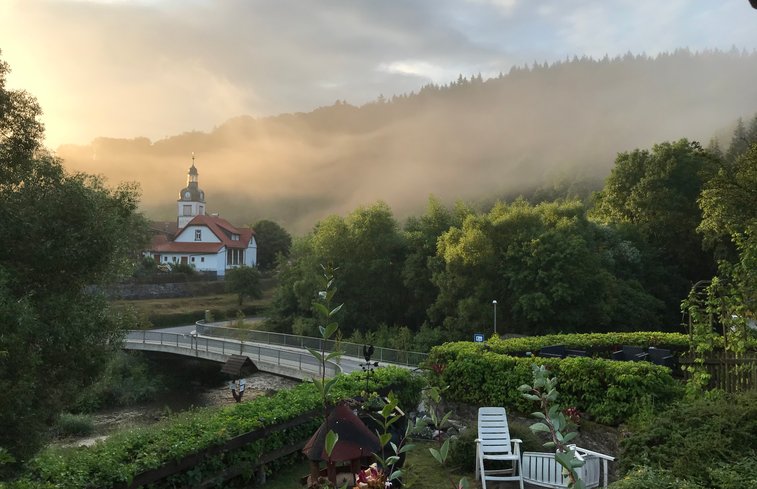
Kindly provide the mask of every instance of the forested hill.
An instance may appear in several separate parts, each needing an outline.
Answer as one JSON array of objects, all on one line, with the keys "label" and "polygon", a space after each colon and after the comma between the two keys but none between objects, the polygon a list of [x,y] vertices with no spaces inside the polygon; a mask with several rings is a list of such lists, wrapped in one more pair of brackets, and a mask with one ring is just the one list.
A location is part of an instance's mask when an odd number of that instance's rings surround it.
[{"label": "forested hill", "polygon": [[757,54],[733,51],[694,53],[684,50],[655,57],[628,55],[619,58],[595,60],[586,58],[515,68],[493,79],[462,78],[446,86],[426,86],[416,93],[387,97],[357,108],[343,101],[310,112],[259,118],[243,116],[229,120],[209,133],[190,132],[161,140],[97,138],[88,146],[64,145],[57,150],[69,168],[106,175],[111,183],[127,180],[142,184],[144,210],[153,218],[169,218],[175,215],[175,202],[193,151],[197,156],[201,187],[207,192],[209,209],[241,225],[262,218],[274,219],[295,232],[303,232],[329,213],[343,214],[362,204],[385,200],[399,217],[421,211],[430,193],[447,202],[459,199],[480,201],[536,192],[548,196],[555,187],[561,192],[585,193],[592,185],[599,187],[613,164],[616,153],[684,137],[706,142],[740,116],[749,117],[757,111]]}]

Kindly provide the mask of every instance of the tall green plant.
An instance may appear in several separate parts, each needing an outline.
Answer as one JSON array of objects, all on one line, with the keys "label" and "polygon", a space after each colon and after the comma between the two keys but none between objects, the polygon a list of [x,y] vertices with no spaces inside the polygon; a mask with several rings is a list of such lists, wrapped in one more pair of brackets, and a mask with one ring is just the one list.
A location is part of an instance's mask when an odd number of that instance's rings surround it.
[{"label": "tall green plant", "polygon": [[550,373],[543,365],[539,366],[533,365],[533,385],[524,384],[518,388],[525,398],[539,403],[541,409],[531,415],[542,420],[529,427],[534,433],[547,432],[552,440],[545,443],[545,448],[555,448],[555,459],[563,468],[563,472],[569,479],[568,489],[585,489],[585,485],[575,470],[585,463],[576,453],[575,446],[567,444],[577,436],[577,432],[572,430],[573,426],[556,403],[558,395],[556,377],[550,377]]},{"label": "tall green plant", "polygon": [[321,266],[323,273],[323,290],[319,291],[317,300],[313,301],[313,311],[318,318],[319,324],[318,328],[321,336],[319,351],[312,348],[307,348],[310,353],[320,364],[320,379],[314,377],[313,381],[321,396],[324,410],[328,408],[330,391],[336,381],[336,377],[330,379],[326,379],[326,366],[328,361],[341,358],[342,353],[337,347],[333,352],[326,353],[326,342],[338,332],[338,323],[334,320],[344,304],[332,308],[331,305],[337,290],[334,284],[334,274],[337,269],[330,266]]},{"label": "tall green plant", "polygon": [[[435,434],[434,438],[441,443],[440,448],[429,448],[430,453],[439,464],[446,469],[446,465],[449,454],[450,445],[452,438],[443,436],[444,430],[450,425],[449,419],[453,412],[442,413],[439,407],[441,403],[443,389],[432,386],[425,391],[426,396],[424,400],[428,406],[430,415],[426,421],[426,423],[432,426]],[[449,474],[447,476],[450,484],[453,489],[469,489],[469,484],[468,479],[464,477],[455,482]]]}]

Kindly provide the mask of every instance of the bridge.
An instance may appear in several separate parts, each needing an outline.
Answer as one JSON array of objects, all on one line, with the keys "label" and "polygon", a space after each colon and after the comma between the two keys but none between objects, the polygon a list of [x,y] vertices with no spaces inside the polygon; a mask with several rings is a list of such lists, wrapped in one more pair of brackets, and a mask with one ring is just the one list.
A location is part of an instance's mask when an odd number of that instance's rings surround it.
[{"label": "bridge", "polygon": [[[309,352],[307,348],[329,352],[337,348],[344,352],[338,363],[331,361],[326,363],[326,377],[332,377],[341,372],[347,373],[363,369],[362,345],[343,342],[326,341],[317,338],[260,331],[243,330],[212,325],[199,321],[194,331],[186,333],[151,330],[133,330],[128,332],[124,344],[124,349],[170,353],[224,363],[234,354],[248,356],[261,371],[303,380],[321,375],[321,365]],[[375,347],[371,361],[384,365],[396,365],[411,368],[417,367],[427,354]]]}]

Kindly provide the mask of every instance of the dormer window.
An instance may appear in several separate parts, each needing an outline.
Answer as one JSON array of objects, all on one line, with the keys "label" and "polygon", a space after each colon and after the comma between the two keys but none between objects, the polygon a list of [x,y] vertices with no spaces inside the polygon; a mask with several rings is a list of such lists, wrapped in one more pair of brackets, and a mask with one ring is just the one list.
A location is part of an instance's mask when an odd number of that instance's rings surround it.
[{"label": "dormer window", "polygon": [[196,229],[195,232],[195,236],[194,240],[197,241],[202,241],[202,230],[200,229]]},{"label": "dormer window", "polygon": [[240,239],[240,235],[236,234],[232,234],[231,237],[232,240],[235,241],[239,241]]}]

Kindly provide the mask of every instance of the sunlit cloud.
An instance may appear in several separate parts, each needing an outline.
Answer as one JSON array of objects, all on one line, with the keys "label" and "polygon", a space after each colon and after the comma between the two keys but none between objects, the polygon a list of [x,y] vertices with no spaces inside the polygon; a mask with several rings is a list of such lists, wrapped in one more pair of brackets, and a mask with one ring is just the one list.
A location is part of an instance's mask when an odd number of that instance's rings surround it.
[{"label": "sunlit cloud", "polygon": [[461,72],[453,70],[424,61],[410,60],[398,61],[388,63],[383,63],[378,66],[378,70],[391,73],[414,76],[436,83],[445,83]]}]

